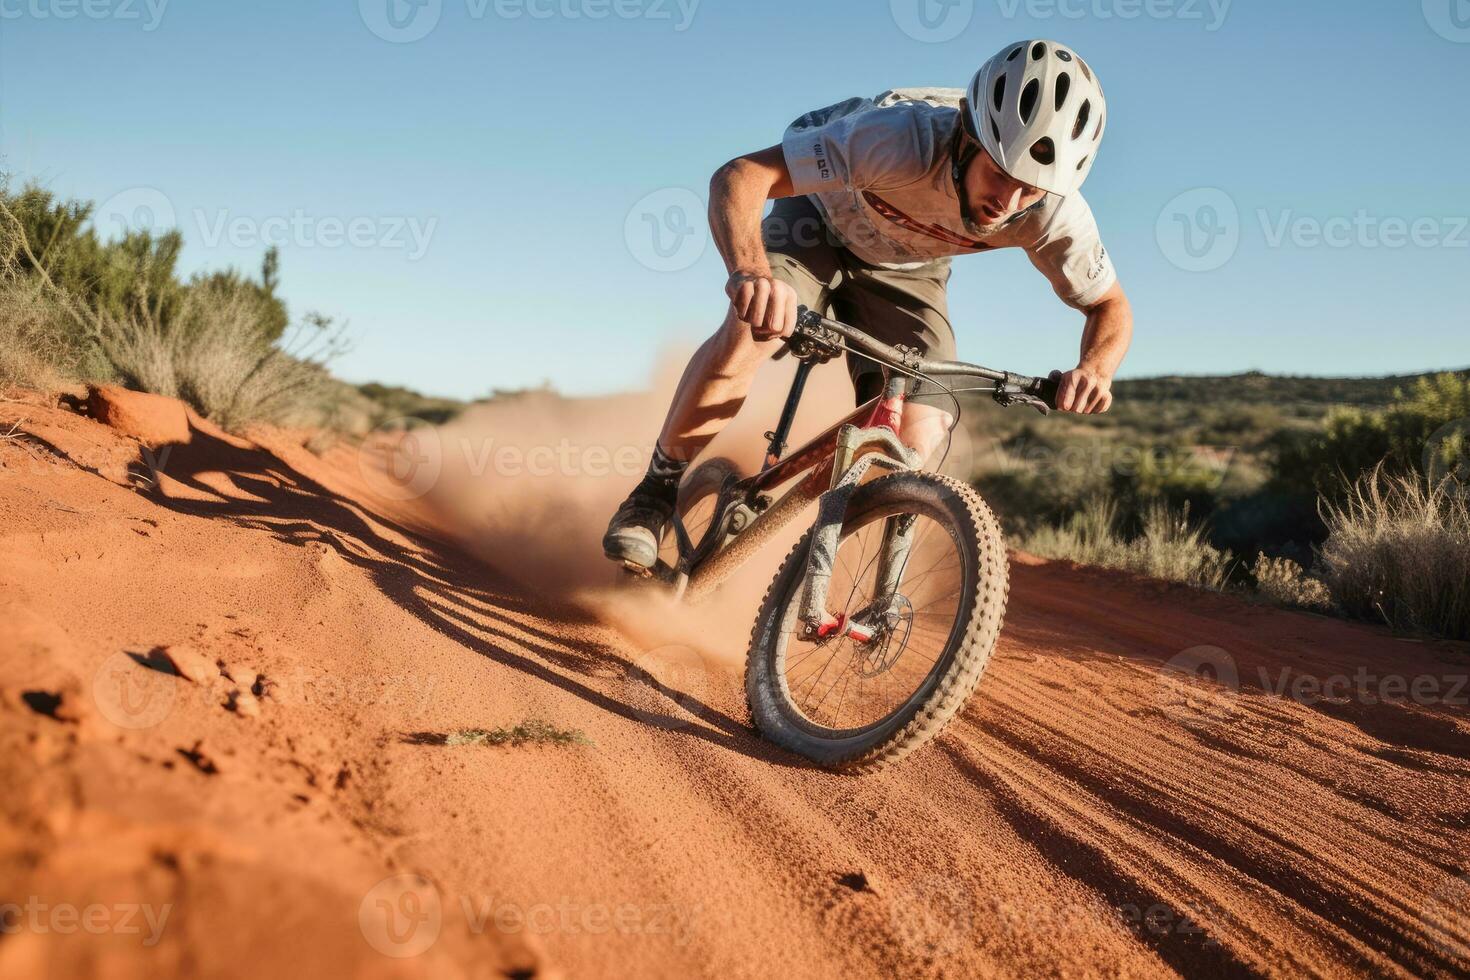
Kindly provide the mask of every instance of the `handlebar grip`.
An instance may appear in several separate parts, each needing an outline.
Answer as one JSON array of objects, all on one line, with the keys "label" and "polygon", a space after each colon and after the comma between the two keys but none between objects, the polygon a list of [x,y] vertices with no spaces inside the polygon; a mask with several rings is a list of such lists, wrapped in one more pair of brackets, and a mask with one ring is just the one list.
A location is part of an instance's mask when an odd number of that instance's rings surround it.
[{"label": "handlebar grip", "polygon": [[1053,410],[1059,409],[1057,402],[1059,395],[1059,377],[1038,378],[1036,395],[1040,398]]}]

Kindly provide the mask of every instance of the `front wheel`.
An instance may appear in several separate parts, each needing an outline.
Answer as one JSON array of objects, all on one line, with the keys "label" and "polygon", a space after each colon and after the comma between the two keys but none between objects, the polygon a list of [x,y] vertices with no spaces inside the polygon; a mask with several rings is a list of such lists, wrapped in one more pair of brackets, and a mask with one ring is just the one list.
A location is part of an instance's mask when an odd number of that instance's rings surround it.
[{"label": "front wheel", "polygon": [[999,524],[976,491],[963,483],[931,473],[903,472],[872,481],[854,492],[843,524],[826,603],[827,616],[841,626],[824,637],[808,636],[798,616],[811,531],[792,550],[769,588],[753,630],[746,671],[747,698],[757,727],[771,741],[822,765],[840,769],[876,769],[896,761],[937,736],[973,692],[990,657],[1002,624],[1008,589],[1007,559]]}]

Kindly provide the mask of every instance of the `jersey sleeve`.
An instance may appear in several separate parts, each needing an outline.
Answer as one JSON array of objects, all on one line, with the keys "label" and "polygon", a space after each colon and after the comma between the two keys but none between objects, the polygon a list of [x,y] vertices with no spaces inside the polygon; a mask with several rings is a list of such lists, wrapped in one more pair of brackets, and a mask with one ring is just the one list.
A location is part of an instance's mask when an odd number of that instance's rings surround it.
[{"label": "jersey sleeve", "polygon": [[855,99],[803,115],[786,130],[782,143],[784,156],[797,195],[868,188],[879,189],[903,186],[926,174],[938,150],[932,127],[925,124],[912,105],[903,103],[880,107],[865,99]]},{"label": "jersey sleeve", "polygon": [[1048,279],[1059,298],[1073,308],[1084,309],[1096,303],[1117,281],[1117,275],[1111,258],[1103,244],[1092,210],[1080,194],[1074,193],[1063,199],[1037,241],[1026,249],[1030,261]]}]

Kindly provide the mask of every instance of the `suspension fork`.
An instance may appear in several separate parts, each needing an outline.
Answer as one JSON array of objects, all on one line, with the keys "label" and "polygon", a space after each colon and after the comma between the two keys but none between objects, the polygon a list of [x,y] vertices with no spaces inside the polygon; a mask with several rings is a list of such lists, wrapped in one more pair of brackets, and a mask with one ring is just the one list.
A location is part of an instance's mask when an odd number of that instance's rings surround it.
[{"label": "suspension fork", "polygon": [[[851,497],[868,469],[875,464],[890,470],[917,470],[920,460],[899,438],[907,380],[892,374],[885,380],[885,391],[864,429],[847,426],[840,434],[832,473],[833,485],[821,498],[817,522],[813,528],[798,616],[810,636],[825,637],[842,631],[858,642],[867,642],[874,633],[868,615],[859,615],[850,623],[844,614],[833,616],[825,607],[841,531]],[[913,516],[901,515],[886,520],[879,562],[877,599],[885,608],[869,607],[864,613],[885,612],[904,569],[912,542]]]}]

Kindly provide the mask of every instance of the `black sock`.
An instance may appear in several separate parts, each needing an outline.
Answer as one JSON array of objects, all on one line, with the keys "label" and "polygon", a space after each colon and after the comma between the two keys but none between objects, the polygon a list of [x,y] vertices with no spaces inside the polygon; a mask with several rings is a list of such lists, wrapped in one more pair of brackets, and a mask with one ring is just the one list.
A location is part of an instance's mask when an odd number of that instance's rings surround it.
[{"label": "black sock", "polygon": [[689,465],[689,461],[677,459],[667,455],[656,443],[647,472],[641,484],[641,488],[671,497],[676,494],[680,482]]}]

